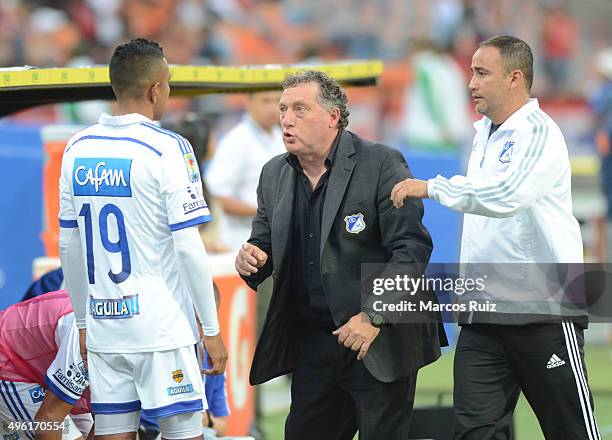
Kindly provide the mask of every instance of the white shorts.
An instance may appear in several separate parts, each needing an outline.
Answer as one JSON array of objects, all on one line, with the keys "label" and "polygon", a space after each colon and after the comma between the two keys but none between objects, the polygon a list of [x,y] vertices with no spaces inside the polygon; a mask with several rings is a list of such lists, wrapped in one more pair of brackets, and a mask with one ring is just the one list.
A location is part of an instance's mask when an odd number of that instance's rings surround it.
[{"label": "white shorts", "polygon": [[201,411],[207,407],[204,392],[204,388],[195,352],[195,346],[191,345],[172,350],[136,353],[88,353],[88,369],[91,394],[92,408],[94,414],[122,414],[141,410],[149,417],[165,417],[176,414]]},{"label": "white shorts", "polygon": [[[36,424],[34,420],[37,412],[41,405],[47,390],[38,384],[18,382],[0,381],[0,435],[7,440],[34,439]],[[82,436],[86,438],[93,424],[93,419],[91,414],[74,415],[70,414],[63,421],[62,440],[73,440]]]}]

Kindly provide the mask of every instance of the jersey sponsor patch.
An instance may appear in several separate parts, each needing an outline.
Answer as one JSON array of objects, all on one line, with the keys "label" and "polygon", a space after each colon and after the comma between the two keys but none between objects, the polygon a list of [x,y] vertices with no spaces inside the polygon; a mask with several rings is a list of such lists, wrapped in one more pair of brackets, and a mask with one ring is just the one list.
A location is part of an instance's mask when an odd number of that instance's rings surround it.
[{"label": "jersey sponsor patch", "polygon": [[187,200],[182,204],[183,210],[183,214],[188,214],[199,210],[206,209],[207,205],[203,197],[202,189],[200,185],[193,185],[188,187],[187,188]]},{"label": "jersey sponsor patch", "polygon": [[509,141],[505,142],[499,156],[499,161],[502,163],[507,163],[511,162],[514,143],[516,143],[513,141]]},{"label": "jersey sponsor patch", "polygon": [[73,167],[73,192],[75,196],[99,196],[122,197],[131,197],[130,175],[132,159],[104,158],[76,158]]},{"label": "jersey sponsor patch", "polygon": [[68,390],[76,395],[81,395],[84,390],[88,385],[88,379],[82,361],[78,365],[74,364],[70,364],[67,370],[65,372],[62,368],[58,368],[55,373],[52,374],[52,377],[65,387]]},{"label": "jersey sponsor patch", "polygon": [[140,314],[139,307],[138,295],[134,295],[132,296],[125,296],[120,299],[97,299],[90,296],[90,314],[95,319],[127,319]]},{"label": "jersey sponsor patch", "polygon": [[167,392],[168,396],[172,396],[180,394],[187,394],[193,392],[193,385],[191,384],[187,384],[185,385],[173,387],[169,387],[167,388]]},{"label": "jersey sponsor patch", "polygon": [[197,163],[195,156],[192,152],[188,152],[183,155],[189,176],[191,182],[195,183],[200,181],[200,176]]},{"label": "jersey sponsor patch", "polygon": [[29,389],[27,389],[33,404],[39,403],[43,401],[46,394],[46,393],[45,389],[40,386],[36,386]]}]

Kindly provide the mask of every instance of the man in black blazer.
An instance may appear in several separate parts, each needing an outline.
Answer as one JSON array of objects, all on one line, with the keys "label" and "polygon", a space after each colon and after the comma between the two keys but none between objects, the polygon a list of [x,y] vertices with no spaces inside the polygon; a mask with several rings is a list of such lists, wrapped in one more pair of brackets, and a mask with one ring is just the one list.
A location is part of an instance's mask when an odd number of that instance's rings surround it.
[{"label": "man in black blazer", "polygon": [[392,324],[383,316],[361,306],[361,263],[427,263],[432,249],[431,238],[422,223],[423,205],[419,200],[410,200],[399,210],[394,209],[389,196],[393,185],[412,175],[399,151],[367,141],[344,129],[348,123],[347,96],[337,82],[322,72],[307,69],[285,79],[279,108],[284,142],[288,152],[272,159],[263,167],[258,188],[258,207],[250,238],[242,247],[236,259],[236,269],[253,290],[271,274],[274,279],[273,293],[263,330],[256,349],[250,375],[251,384],[259,384],[282,374],[293,372],[291,409],[285,425],[285,439],[352,439],[358,428],[362,439],[405,439],[408,431],[418,369],[436,360],[440,354],[437,324]]}]

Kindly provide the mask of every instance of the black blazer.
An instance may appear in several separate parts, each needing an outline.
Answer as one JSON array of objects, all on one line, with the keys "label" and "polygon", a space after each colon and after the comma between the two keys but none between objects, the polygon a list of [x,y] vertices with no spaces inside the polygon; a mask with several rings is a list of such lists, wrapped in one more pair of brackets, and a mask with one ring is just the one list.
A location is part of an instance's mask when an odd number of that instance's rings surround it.
[{"label": "black blazer", "polygon": [[[335,324],[339,327],[361,311],[361,263],[410,262],[428,262],[433,247],[430,235],[422,224],[423,206],[420,200],[409,198],[401,209],[394,208],[390,199],[391,190],[397,182],[412,176],[401,153],[387,146],[366,141],[344,129],[341,134],[328,183],[321,224],[321,275],[325,294]],[[250,384],[260,384],[272,378],[293,371],[292,331],[296,316],[291,299],[289,264],[287,253],[291,251],[290,236],[297,172],[288,164],[286,152],[270,160],[263,168],[258,187],[258,206],[249,242],[259,247],[268,254],[267,264],[255,274],[244,278],[253,290],[272,273],[274,279],[272,296],[263,329],[257,345],[250,373]],[[380,381],[391,382],[411,374],[421,367],[436,360],[440,355],[439,328],[438,324],[411,324],[383,327],[363,360],[370,373]],[[344,217],[362,213],[366,228],[357,234],[348,232]]]}]

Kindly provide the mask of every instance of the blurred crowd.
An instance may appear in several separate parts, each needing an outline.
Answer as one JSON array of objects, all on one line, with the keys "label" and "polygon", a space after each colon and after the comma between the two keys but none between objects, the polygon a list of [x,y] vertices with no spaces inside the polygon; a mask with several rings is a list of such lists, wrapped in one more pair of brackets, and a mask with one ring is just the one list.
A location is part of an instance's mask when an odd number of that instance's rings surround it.
[{"label": "blurred crowd", "polygon": [[[419,55],[426,49],[438,57],[443,57],[454,77],[450,82],[437,81],[441,85],[458,84],[463,96],[452,100],[457,104],[466,102],[471,57],[479,42],[495,34],[511,33],[529,42],[535,52],[536,68],[533,91],[536,96],[556,100],[583,98],[591,93],[594,57],[599,50],[611,44],[612,32],[608,25],[612,17],[612,4],[607,0],[588,0],[589,8],[575,0],[342,0],[69,0],[1,0],[0,5],[0,66],[83,66],[107,63],[116,45],[133,37],[145,37],[161,42],[170,64],[254,65],[373,58],[382,58],[386,64],[379,91],[351,90],[349,98],[354,109],[353,128],[363,135],[385,140],[411,137],[404,126],[407,101],[415,101],[409,90],[425,69],[437,74],[441,71]],[[245,103],[244,96],[215,96],[175,103],[168,114],[171,119],[181,119],[189,110],[221,121],[216,125],[222,133],[236,122]],[[81,106],[77,109],[67,106],[28,114],[25,118],[48,122],[89,123],[95,121],[101,106]],[[434,134],[433,144],[448,144],[446,134]],[[459,119],[476,118],[473,113]],[[412,121],[419,127],[422,121]]]},{"label": "blurred crowd", "polygon": [[543,76],[536,85],[537,92],[556,96],[559,92],[570,95],[581,91],[575,79],[584,73],[584,60],[608,43],[610,38],[609,19],[610,8],[606,0],[589,0],[590,8],[583,7],[583,2],[556,0],[320,0],[316,2],[305,0],[4,0],[0,4],[0,66],[32,65],[41,67],[88,63],[107,63],[114,45],[135,36],[150,38],[161,42],[170,62],[177,64],[239,64],[291,63],[309,59],[382,58],[390,62],[405,59],[415,42],[427,40],[450,50],[466,74],[474,48],[478,42],[496,34],[511,32],[530,42],[535,51]]},{"label": "blurred crowd", "polygon": [[[381,140],[400,147],[433,151],[468,149],[472,133],[471,122],[478,117],[473,111],[467,88],[471,58],[480,41],[497,34],[513,34],[529,42],[535,54],[535,78],[532,93],[546,102],[577,103],[588,110],[592,124],[588,131],[604,140],[611,106],[608,92],[611,77],[608,57],[597,57],[612,46],[612,1],[603,0],[316,0],[1,0],[0,5],[0,67],[29,65],[38,67],[83,66],[107,63],[116,45],[133,37],[146,37],[160,42],[170,64],[239,65],[321,62],[350,59],[382,58],[386,63],[379,88],[352,88],[348,90],[351,107],[351,129],[363,136]],[[241,121],[249,100],[245,95],[210,95],[196,98],[173,98],[164,124],[176,124],[188,118],[205,119],[213,131],[222,137]],[[46,123],[65,122],[87,124],[95,122],[101,111],[112,111],[112,102],[93,102],[39,107],[13,117],[17,119]],[[594,155],[596,147],[604,164],[611,156],[601,140],[591,142]],[[604,172],[604,191],[611,185]],[[203,162],[214,157],[212,146]]]}]

